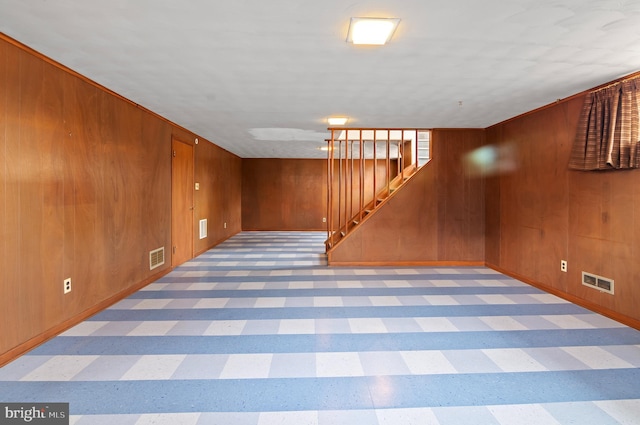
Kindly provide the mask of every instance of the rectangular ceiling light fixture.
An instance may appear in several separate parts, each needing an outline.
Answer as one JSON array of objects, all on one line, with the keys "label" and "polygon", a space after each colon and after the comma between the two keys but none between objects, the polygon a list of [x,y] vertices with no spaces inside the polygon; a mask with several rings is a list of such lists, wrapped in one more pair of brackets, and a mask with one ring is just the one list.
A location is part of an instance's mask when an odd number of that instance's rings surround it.
[{"label": "rectangular ceiling light fixture", "polygon": [[371,45],[383,45],[387,43],[394,33],[400,21],[400,18],[372,18],[352,17],[350,23],[347,41],[354,44]]},{"label": "rectangular ceiling light fixture", "polygon": [[347,117],[329,117],[328,120],[329,125],[333,126],[336,125],[344,125],[347,123],[348,119]]}]

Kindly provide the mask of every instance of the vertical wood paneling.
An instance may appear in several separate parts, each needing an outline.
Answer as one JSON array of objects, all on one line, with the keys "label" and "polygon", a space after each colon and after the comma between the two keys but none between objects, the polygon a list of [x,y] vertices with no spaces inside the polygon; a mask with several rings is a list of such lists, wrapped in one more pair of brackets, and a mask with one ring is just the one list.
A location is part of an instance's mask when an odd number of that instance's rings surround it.
[{"label": "vertical wood paneling", "polygon": [[104,147],[100,136],[98,110],[98,89],[67,74],[64,79],[65,151],[66,166],[65,172],[65,257],[64,278],[72,277],[72,292],[64,296],[63,301],[68,311],[77,310],[93,302],[95,288],[103,288],[107,286],[109,271],[107,257],[110,251],[107,244],[107,230],[104,226],[105,219],[104,166]]},{"label": "vertical wood paneling", "polygon": [[[568,211],[567,206],[568,192],[566,167],[560,166],[570,144],[565,114],[554,114],[551,108],[520,118],[519,123],[501,126],[501,138],[493,142],[500,146],[511,145],[518,168],[508,175],[501,176],[501,212],[500,243],[501,263],[517,269],[522,273],[536,279],[555,279],[559,286],[563,286],[562,275],[558,275],[560,259],[566,255],[567,240],[565,235]],[[540,256],[538,252],[546,252],[547,256]],[[544,139],[546,143],[538,143],[539,139]]]},{"label": "vertical wood paneling", "polygon": [[104,167],[104,232],[107,247],[106,262],[109,278],[92,294],[96,301],[103,298],[115,288],[122,289],[139,279],[140,270],[144,263],[142,250],[139,243],[139,237],[134,238],[130,235],[139,235],[141,222],[141,215],[145,208],[140,202],[140,195],[145,188],[140,169],[143,164],[143,158],[140,152],[141,123],[139,110],[130,104],[123,102],[104,92],[98,92],[98,107],[100,122],[100,137],[103,143]]},{"label": "vertical wood paneling", "polygon": [[422,169],[379,210],[362,224],[330,253],[330,260],[333,264],[346,263],[405,263],[484,262],[484,180],[466,173],[463,165],[464,155],[484,144],[484,130],[433,130],[432,135],[432,161]]},{"label": "vertical wood paneling", "polygon": [[110,160],[113,167],[107,173],[107,181],[113,184],[114,217],[117,239],[114,246],[116,251],[116,264],[112,265],[119,270],[118,279],[121,283],[122,289],[142,280],[144,275],[148,269],[148,253],[145,249],[143,226],[147,225],[144,219],[147,207],[143,201],[143,193],[151,188],[153,182],[147,178],[148,170],[157,165],[148,160],[147,151],[149,146],[158,146],[142,139],[142,111],[130,104],[112,98],[117,105],[116,112],[118,117],[117,128],[116,150]]},{"label": "vertical wood paneling", "polygon": [[44,321],[38,325],[42,328],[64,314],[64,309],[61,302],[63,295],[62,287],[64,276],[64,240],[65,216],[64,193],[65,161],[63,117],[63,88],[62,84],[63,72],[49,64],[44,63],[41,102],[42,111],[39,119],[45,125],[38,125],[38,146],[33,148],[38,152],[41,166],[42,210],[40,220],[42,224],[42,234],[40,258],[43,267],[42,280],[48,284],[44,301]]},{"label": "vertical wood paneling", "polygon": [[[282,193],[280,160],[245,159],[242,163],[242,182],[243,186],[242,199],[242,230],[279,230],[285,227],[279,210],[285,205],[283,197],[291,195]],[[288,199],[286,205],[291,204]]]},{"label": "vertical wood paneling", "polygon": [[[18,174],[19,169],[15,164],[17,158],[19,145],[18,140],[19,116],[15,107],[19,102],[19,71],[17,67],[9,67],[9,64],[18,63],[19,50],[14,47],[4,43],[0,43],[0,289],[2,306],[0,310],[0,323],[8,324],[18,316],[18,303],[20,287],[14,283],[19,282],[19,245],[15,245],[19,240],[18,217],[19,194],[18,185],[19,181]],[[18,326],[4,326],[0,335],[0,348],[10,346],[19,342],[20,335]]]},{"label": "vertical wood paneling", "polygon": [[432,163],[421,170],[381,208],[373,215],[361,224],[330,253],[330,261],[335,264],[344,263],[414,263],[436,261],[438,256],[437,205],[437,188],[436,184],[437,168]]},{"label": "vertical wood paneling", "polygon": [[[194,218],[194,252],[196,255],[207,250],[213,240],[216,240],[223,226],[224,221],[222,208],[215,208],[222,205],[222,195],[223,179],[217,178],[222,171],[218,162],[216,152],[214,145],[201,139],[198,144],[194,145],[195,153],[195,171],[194,182],[199,184],[199,190],[194,192],[194,203],[195,207]],[[199,239],[199,221],[203,219],[207,219],[207,237],[203,239]]]},{"label": "vertical wood paneling", "polygon": [[[488,220],[487,233],[487,261],[506,271],[598,306],[606,311],[636,320],[640,319],[640,292],[635,289],[640,270],[638,259],[640,244],[637,215],[640,202],[640,171],[635,170],[619,172],[581,172],[568,170],[568,161],[584,96],[579,96],[544,109],[492,127],[487,131],[489,144],[510,144],[515,147],[519,167],[514,172],[499,176],[498,196],[487,196],[487,210],[500,210],[499,219]],[[581,285],[582,270],[615,279],[616,294],[612,296]],[[568,273],[560,272],[560,260],[568,260]]]},{"label": "vertical wood paneling", "polygon": [[[0,292],[0,317],[3,327],[0,333],[0,364],[43,341],[82,315],[117,299],[169,267],[168,261],[161,269],[149,270],[149,251],[162,246],[170,249],[171,225],[171,134],[184,131],[170,123],[61,69],[0,38]],[[217,153],[217,165],[205,164],[201,172],[206,175],[219,168],[216,185],[227,188],[203,192],[203,202],[211,206],[212,213],[229,220],[226,238],[240,230],[241,159],[211,145]],[[66,277],[72,277],[72,292],[64,296],[61,284]]]},{"label": "vertical wood paneling", "polygon": [[224,218],[227,223],[227,228],[217,240],[226,239],[242,230],[242,159],[225,151],[221,153],[220,161],[223,165],[222,169],[223,171],[218,180],[223,185],[223,197],[222,205],[224,209]]},{"label": "vertical wood paneling", "polygon": [[[20,59],[22,52],[13,46],[2,43],[5,47],[6,57],[6,73],[5,88],[2,92],[2,96],[6,96],[5,147],[5,161],[2,165],[5,171],[4,194],[5,214],[4,221],[5,266],[2,271],[4,280],[0,311],[6,314],[7,319],[4,323],[14,323],[15,318],[25,319],[22,313],[24,301],[21,268],[21,254],[22,248],[21,229],[20,188],[24,179],[21,167],[20,130],[20,114],[21,84]],[[14,326],[6,326],[0,334],[0,340],[3,344],[0,348],[0,352],[21,342],[25,326],[19,323]]]},{"label": "vertical wood paneling", "polygon": [[326,214],[326,161],[306,159],[242,159],[242,230],[324,230],[322,219]]},{"label": "vertical wood paneling", "polygon": [[[500,186],[500,176],[494,174],[485,177],[485,260],[488,264],[493,265],[499,264],[501,260],[500,253],[500,237],[501,233],[500,200],[501,195]],[[486,135],[486,140],[500,140],[500,128],[496,127],[492,127],[487,130]]]},{"label": "vertical wood paneling", "polygon": [[[570,172],[571,187],[569,233],[569,260],[573,267],[569,269],[570,282],[567,288],[571,293],[609,309],[622,312],[634,312],[639,318],[640,295],[634,289],[640,270],[635,253],[640,245],[636,236],[637,230],[634,226],[635,205],[639,202],[637,188],[640,183],[640,172],[635,170],[620,172]],[[581,270],[612,278],[616,284],[614,296],[601,293],[579,284]]]},{"label": "vertical wood paneling", "polygon": [[21,242],[19,250],[20,280],[13,283],[19,286],[19,317],[25,318],[23,331],[30,335],[35,334],[44,320],[44,309],[41,303],[42,294],[51,294],[54,276],[45,276],[45,263],[41,262],[42,249],[48,245],[44,233],[45,227],[42,221],[45,207],[44,203],[43,172],[41,159],[45,152],[39,150],[40,140],[44,132],[40,122],[46,123],[42,107],[44,69],[43,62],[28,54],[20,53],[19,60],[20,78],[19,85],[20,97],[18,113],[19,117],[19,130],[18,134],[19,152],[17,159],[18,169],[19,201],[16,205],[19,215],[19,237]]},{"label": "vertical wood paneling", "polygon": [[[148,114],[142,114],[141,120],[142,128],[141,144],[143,143],[144,155],[143,160],[146,164],[142,167],[144,186],[141,196],[142,211],[140,227],[137,231],[142,237],[141,253],[148,264],[148,252],[164,246],[166,259],[170,251],[171,243],[170,221],[171,207],[169,195],[171,184],[171,175],[170,159],[171,151],[167,142],[171,139],[171,126],[163,120]],[[170,269],[170,262],[165,260],[165,265],[157,268],[154,272]],[[149,270],[147,265],[143,270]]]},{"label": "vertical wood paneling", "polygon": [[[194,253],[201,253],[241,230],[241,174],[242,160],[234,155],[205,140],[201,139],[195,147],[196,156],[195,169],[195,181],[199,183],[201,189],[195,192],[195,224]],[[200,219],[208,219],[208,234],[206,238],[198,239]]]},{"label": "vertical wood paneling", "polygon": [[437,143],[434,158],[440,166],[438,172],[438,191],[437,195],[438,211],[439,250],[438,259],[450,261],[477,261],[484,258],[484,181],[482,176],[476,176],[469,173],[465,166],[465,160],[466,156],[484,144],[484,131],[478,130],[434,130],[432,134]]},{"label": "vertical wood paneling", "polygon": [[[7,124],[8,78],[7,59],[8,61],[8,47],[5,43],[0,43],[0,294],[7,296],[13,295],[9,290],[9,286],[7,282],[6,270],[7,266],[6,261],[6,257],[8,238],[6,226],[7,192],[6,194],[7,182],[7,172],[5,164],[7,163],[6,148],[7,144],[6,139]],[[0,309],[0,323],[9,323],[7,313],[4,309]],[[0,346],[3,345],[6,336],[2,335],[0,338]]]}]

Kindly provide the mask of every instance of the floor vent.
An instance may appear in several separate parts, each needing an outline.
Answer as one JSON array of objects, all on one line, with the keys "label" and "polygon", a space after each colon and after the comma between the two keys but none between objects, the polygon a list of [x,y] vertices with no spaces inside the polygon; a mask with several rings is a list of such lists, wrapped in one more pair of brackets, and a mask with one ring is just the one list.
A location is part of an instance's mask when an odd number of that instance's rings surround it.
[{"label": "floor vent", "polygon": [[614,280],[582,271],[582,284],[586,286],[591,287],[610,294],[614,294]]},{"label": "floor vent", "polygon": [[199,239],[203,239],[207,237],[207,219],[201,219],[199,222]]},{"label": "floor vent", "polygon": [[150,270],[152,270],[164,264],[165,260],[164,249],[164,247],[162,247],[155,250],[151,251],[150,250],[149,256],[150,266]]}]

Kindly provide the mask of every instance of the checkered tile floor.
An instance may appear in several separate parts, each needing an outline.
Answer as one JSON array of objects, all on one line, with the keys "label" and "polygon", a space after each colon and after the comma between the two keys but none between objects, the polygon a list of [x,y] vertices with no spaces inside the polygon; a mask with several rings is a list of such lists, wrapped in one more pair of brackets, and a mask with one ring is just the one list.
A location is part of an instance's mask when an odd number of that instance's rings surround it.
[{"label": "checkered tile floor", "polygon": [[177,269],[156,282],[0,369],[0,402],[70,402],[71,424],[160,424],[183,425],[236,424],[446,424],[640,424],[640,332],[627,327],[486,268],[329,268],[323,254],[324,233],[244,232]]}]

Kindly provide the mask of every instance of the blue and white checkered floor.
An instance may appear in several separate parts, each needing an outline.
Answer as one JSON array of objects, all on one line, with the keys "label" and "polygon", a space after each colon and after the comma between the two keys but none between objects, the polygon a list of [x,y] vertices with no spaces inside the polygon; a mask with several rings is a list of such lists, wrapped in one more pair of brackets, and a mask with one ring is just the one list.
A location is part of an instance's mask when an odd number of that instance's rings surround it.
[{"label": "blue and white checkered floor", "polygon": [[640,424],[640,332],[627,327],[486,268],[327,268],[323,250],[324,233],[243,232],[124,300],[0,369],[0,402],[70,402],[71,424],[109,425],[314,424],[441,424],[536,424]]}]

